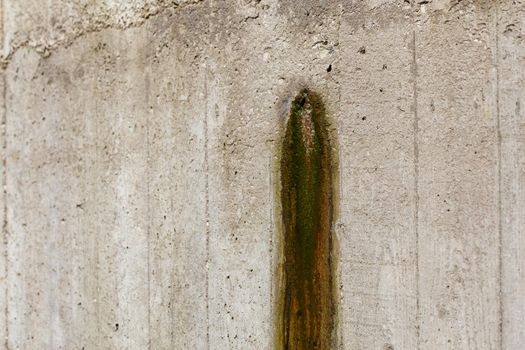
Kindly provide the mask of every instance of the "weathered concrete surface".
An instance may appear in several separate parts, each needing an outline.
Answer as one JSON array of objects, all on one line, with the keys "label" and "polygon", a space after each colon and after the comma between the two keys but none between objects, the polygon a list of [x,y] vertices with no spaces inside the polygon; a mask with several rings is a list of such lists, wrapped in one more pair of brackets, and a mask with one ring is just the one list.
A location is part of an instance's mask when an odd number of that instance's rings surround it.
[{"label": "weathered concrete surface", "polygon": [[171,9],[197,3],[203,0],[130,0],[126,1],[112,0],[77,0],[73,1],[55,0],[47,0],[36,2],[32,0],[19,0],[15,1],[5,0],[3,4],[4,21],[3,44],[4,55],[9,56],[17,49],[23,46],[31,47],[44,56],[49,55],[52,50],[58,47],[71,44],[75,39],[88,33],[98,31],[110,27],[123,29],[143,24],[145,20],[167,9]]},{"label": "weathered concrete surface", "polygon": [[415,55],[416,59],[418,174],[418,204],[419,343],[422,348],[479,349],[495,349],[500,347],[499,262],[499,200],[497,84],[496,58],[497,54],[496,25],[497,3],[492,1],[475,1],[452,4],[443,10],[437,5],[418,8],[417,14]]},{"label": "weathered concrete surface", "polygon": [[525,131],[523,103],[525,103],[525,2],[520,1],[518,7],[509,2],[500,7],[498,15],[498,26],[497,30],[498,50],[497,63],[499,78],[498,105],[500,121],[501,152],[500,156],[501,168],[501,219],[501,274],[502,281],[501,288],[502,324],[502,347],[506,349],[517,349],[525,345],[525,242],[524,238],[525,232]]},{"label": "weathered concrete surface", "polygon": [[412,6],[402,2],[385,3],[377,7],[363,3],[345,9],[340,32],[341,57],[340,68],[341,99],[339,103],[340,113],[337,126],[340,160],[340,196],[339,221],[342,304],[342,342],[347,349],[415,349],[417,342],[416,304],[417,298],[416,270],[417,256],[414,135],[414,86],[413,27]]},{"label": "weathered concrete surface", "polygon": [[4,94],[5,88],[3,76],[3,70],[2,72],[2,78],[0,82],[0,116],[1,120],[0,139],[0,146],[2,161],[0,167],[0,174],[2,187],[0,189],[0,199],[2,204],[0,204],[0,214],[1,226],[2,228],[0,232],[0,344],[4,343],[7,338],[7,254],[7,235],[5,215],[6,215],[5,206],[6,202],[5,197],[6,184],[5,163],[6,158],[5,153],[5,109]]},{"label": "weathered concrete surface", "polygon": [[521,106],[525,97],[524,2],[507,0],[357,1],[219,0],[185,1],[143,0],[125,1],[3,0],[3,92],[1,96],[6,148],[2,150],[2,175],[6,193],[0,191],[2,227],[0,270],[0,349],[274,349],[275,276],[281,244],[278,187],[278,159],[289,102],[304,84],[321,94],[327,107],[337,164],[337,201],[334,231],[337,244],[338,320],[337,349],[520,349],[525,339],[525,281],[523,271],[523,127]]}]

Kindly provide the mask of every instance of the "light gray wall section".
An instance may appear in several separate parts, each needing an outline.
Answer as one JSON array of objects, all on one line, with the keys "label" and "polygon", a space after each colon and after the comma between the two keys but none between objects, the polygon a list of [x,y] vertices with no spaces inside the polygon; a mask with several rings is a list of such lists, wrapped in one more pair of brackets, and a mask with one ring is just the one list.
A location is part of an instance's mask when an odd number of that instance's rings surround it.
[{"label": "light gray wall section", "polygon": [[[7,288],[7,235],[5,215],[6,215],[5,186],[5,116],[5,88],[4,69],[0,70],[0,115],[1,121],[0,138],[0,160],[1,158],[0,172],[2,188],[0,188],[0,221],[1,225],[0,232],[0,347],[5,346],[7,338]],[[0,41],[3,47],[4,33],[4,17],[3,2],[0,0]]]},{"label": "light gray wall section", "polygon": [[[5,342],[7,338],[7,236],[5,214],[6,203],[5,198],[5,132],[5,105],[4,96],[5,98],[4,70],[0,69],[0,115],[1,121],[0,128],[0,157],[1,161],[0,166],[0,175],[2,187],[0,190],[0,271],[0,347],[5,346]],[[0,0],[0,42],[3,42],[3,5]]]},{"label": "light gray wall section", "polygon": [[450,4],[443,9],[433,10],[431,5],[418,8],[416,33],[418,148],[418,185],[419,207],[418,217],[419,237],[418,243],[419,267],[419,340],[421,348],[452,349],[500,349],[499,198],[497,84],[496,64],[497,50],[496,31],[496,3],[492,1],[470,1]]},{"label": "light gray wall section", "polygon": [[149,307],[150,347],[156,349],[207,349],[207,293],[208,271],[207,256],[209,224],[207,158],[207,68],[205,63],[206,37],[193,35],[193,30],[205,33],[208,24],[202,20],[207,14],[207,7],[199,6],[167,16],[163,16],[155,23],[147,23],[145,35],[159,38],[152,41],[144,48],[145,60],[144,74],[148,81],[146,91],[148,123],[149,232]]},{"label": "light gray wall section", "polygon": [[499,45],[498,62],[499,84],[499,106],[501,129],[501,211],[502,245],[501,258],[502,270],[501,301],[503,310],[502,319],[502,346],[506,349],[520,349],[525,343],[525,219],[525,118],[523,107],[525,101],[525,4],[522,0],[512,3],[506,2],[500,7],[498,21],[498,39]]},{"label": "light gray wall section", "polygon": [[0,259],[0,348],[19,349],[143,349],[273,349],[277,267],[280,262],[279,159],[282,134],[291,100],[302,86],[308,86],[324,97],[334,143],[336,214],[334,228],[337,251],[338,344],[340,349],[520,349],[525,339],[525,315],[523,261],[523,128],[525,4],[521,1],[441,0],[420,3],[392,0],[348,1],[185,1],[143,0],[102,2],[49,0],[43,5],[30,0],[3,0],[4,63],[2,73],[5,86],[5,145],[1,164],[6,193],[0,190],[0,218],[7,217]]},{"label": "light gray wall section", "polygon": [[[170,26],[171,17],[165,16],[156,26],[122,31],[112,29],[89,35],[66,50],[59,50],[45,61],[30,50],[20,49],[13,58],[22,65],[11,64],[6,73],[8,85],[12,87],[8,95],[11,115],[16,115],[8,126],[8,157],[13,163],[8,179],[10,229],[9,250],[9,348],[143,348],[206,348],[206,262],[205,103],[198,102],[205,98],[205,71],[195,58],[205,45],[195,40],[190,47],[183,39],[172,48],[163,45],[184,30]],[[165,39],[160,46],[144,37],[163,35]],[[177,18],[178,25],[195,20],[188,15]],[[36,217],[24,219],[24,212],[32,212]]]},{"label": "light gray wall section", "polygon": [[[82,150],[84,138],[79,132],[83,127],[83,118],[61,118],[83,112],[82,102],[70,104],[81,96],[67,93],[70,87],[66,70],[58,69],[52,77],[46,74],[44,66],[58,68],[59,61],[42,62],[37,54],[27,51],[20,54],[19,60],[6,70],[6,82],[11,88],[6,94],[7,113],[17,117],[6,123],[7,161],[14,164],[6,173],[7,190],[8,226],[7,256],[8,260],[8,315],[7,324],[9,332],[8,344],[9,348],[32,347],[60,347],[71,341],[68,333],[74,330],[69,327],[73,319],[72,305],[83,301],[75,292],[75,285],[71,285],[71,276],[83,268],[76,250],[83,227],[79,222],[82,187]],[[88,253],[90,247],[81,247]],[[15,79],[20,84],[12,84]],[[28,86],[39,87],[33,90]]]},{"label": "light gray wall section", "polygon": [[340,161],[340,194],[337,230],[340,237],[341,256],[342,324],[343,343],[347,349],[415,349],[417,345],[417,273],[416,192],[414,135],[415,129],[414,88],[414,43],[412,10],[410,5],[395,1],[385,1],[381,6],[373,7],[364,3],[346,8],[341,24],[341,60],[339,64],[341,71],[341,114],[337,124]]},{"label": "light gray wall section", "polygon": [[[145,345],[148,341],[148,296],[147,163],[147,148],[146,107],[144,101],[145,81],[142,77],[142,61],[136,33],[107,31],[71,51],[59,52],[44,62],[30,50],[21,50],[16,54],[24,69],[14,64],[6,72],[7,85],[12,88],[7,95],[10,115],[19,116],[10,120],[7,126],[8,158],[14,163],[7,174],[9,230],[9,344],[14,348],[61,348],[83,339],[100,347],[126,347],[130,344]],[[70,327],[78,321],[86,328]],[[30,211],[35,217],[25,216]]]}]

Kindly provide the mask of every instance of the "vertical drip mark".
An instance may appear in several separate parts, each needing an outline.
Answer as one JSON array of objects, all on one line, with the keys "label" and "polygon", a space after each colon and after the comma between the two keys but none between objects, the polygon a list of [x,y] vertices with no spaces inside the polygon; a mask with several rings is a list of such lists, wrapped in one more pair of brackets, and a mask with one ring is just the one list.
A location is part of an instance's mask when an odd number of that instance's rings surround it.
[{"label": "vertical drip mark", "polygon": [[330,148],[328,134],[325,128],[325,110],[319,96],[305,89],[299,93],[292,104],[284,140],[281,164],[281,194],[284,237],[284,266],[281,299],[282,311],[279,328],[279,348],[283,350],[296,349],[314,349],[327,350],[331,348],[331,338],[334,325],[334,312],[331,253],[332,247],[332,192]]}]

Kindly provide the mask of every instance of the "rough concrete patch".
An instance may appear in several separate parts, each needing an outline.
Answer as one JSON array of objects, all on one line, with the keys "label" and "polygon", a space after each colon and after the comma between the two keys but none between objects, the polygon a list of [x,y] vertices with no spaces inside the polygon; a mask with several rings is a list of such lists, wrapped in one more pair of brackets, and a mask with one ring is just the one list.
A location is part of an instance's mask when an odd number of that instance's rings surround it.
[{"label": "rough concrete patch", "polygon": [[145,20],[166,10],[175,10],[181,7],[202,2],[202,0],[133,0],[125,2],[113,0],[96,1],[90,0],[75,0],[67,3],[59,0],[48,0],[43,9],[42,3],[29,0],[6,0],[4,4],[5,18],[3,55],[2,59],[6,64],[18,48],[26,46],[35,49],[40,55],[47,57],[56,48],[60,46],[68,46],[76,39],[87,33],[99,31],[110,27],[120,29],[142,25]]}]

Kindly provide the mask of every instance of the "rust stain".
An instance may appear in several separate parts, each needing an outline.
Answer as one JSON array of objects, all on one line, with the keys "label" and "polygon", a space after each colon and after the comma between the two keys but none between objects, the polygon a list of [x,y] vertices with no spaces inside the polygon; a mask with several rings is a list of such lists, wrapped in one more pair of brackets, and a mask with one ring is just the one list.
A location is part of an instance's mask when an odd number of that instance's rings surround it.
[{"label": "rust stain", "polygon": [[305,89],[300,92],[292,104],[283,145],[281,164],[281,193],[284,242],[283,275],[281,295],[281,311],[278,328],[278,348],[285,350],[314,349],[327,350],[331,348],[331,339],[334,326],[334,307],[332,288],[332,264],[331,259],[332,239],[331,235],[332,211],[332,191],[330,145],[328,134],[325,127],[325,109],[319,96]]}]

